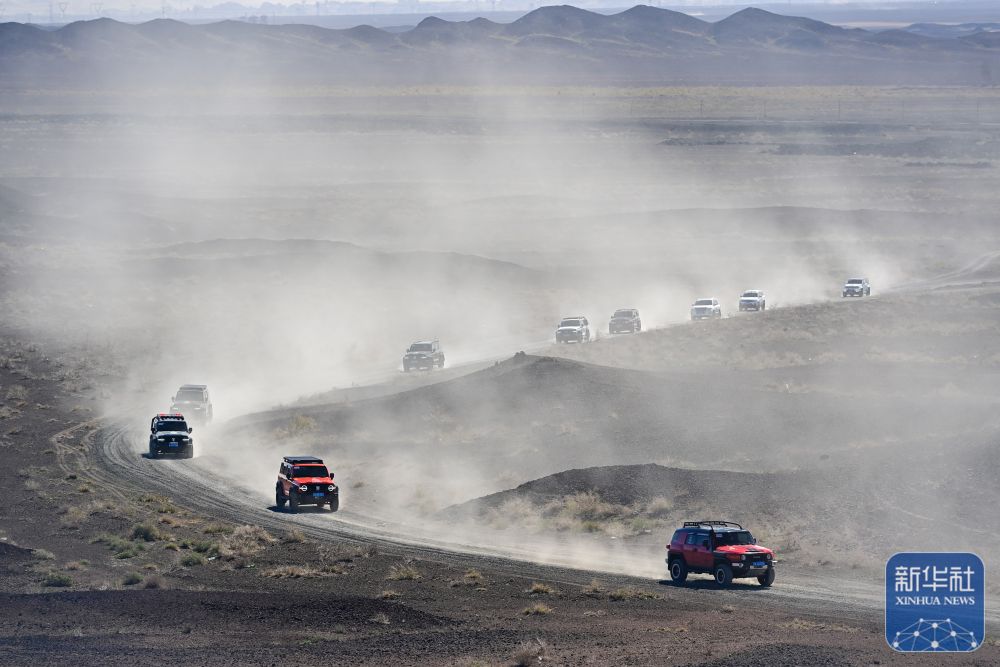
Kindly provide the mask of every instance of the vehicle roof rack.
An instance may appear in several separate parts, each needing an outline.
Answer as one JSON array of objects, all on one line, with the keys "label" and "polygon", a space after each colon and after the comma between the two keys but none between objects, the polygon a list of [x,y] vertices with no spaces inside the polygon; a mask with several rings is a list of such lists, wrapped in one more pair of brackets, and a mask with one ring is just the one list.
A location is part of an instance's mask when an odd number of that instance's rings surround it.
[{"label": "vehicle roof rack", "polygon": [[306,463],[313,464],[322,464],[323,460],[320,458],[312,456],[284,456],[283,460],[292,464],[302,464]]},{"label": "vehicle roof rack", "polygon": [[699,527],[704,526],[709,527],[713,527],[717,526],[722,527],[734,527],[741,530],[744,528],[740,524],[733,522],[718,520],[703,520],[699,521],[686,521],[683,523],[683,527]]}]

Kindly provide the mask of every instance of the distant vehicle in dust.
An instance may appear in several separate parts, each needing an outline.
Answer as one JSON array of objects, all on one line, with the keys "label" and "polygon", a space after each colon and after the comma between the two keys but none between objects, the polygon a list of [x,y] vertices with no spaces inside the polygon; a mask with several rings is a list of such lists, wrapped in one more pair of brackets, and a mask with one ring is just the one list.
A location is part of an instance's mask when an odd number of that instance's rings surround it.
[{"label": "distant vehicle in dust", "polygon": [[672,581],[677,584],[684,583],[689,573],[710,573],[720,587],[726,587],[736,578],[756,578],[761,586],[768,587],[773,584],[775,577],[775,558],[772,550],[758,545],[753,535],[739,524],[726,521],[703,520],[684,522],[682,527],[675,531],[667,547],[668,553],[666,560]]},{"label": "distant vehicle in dust", "polygon": [[764,292],[761,290],[746,290],[741,295],[739,299],[739,311],[762,311],[766,309],[766,301]]},{"label": "distant vehicle in dust", "polygon": [[851,278],[846,281],[842,289],[842,298],[851,297],[862,297],[871,295],[871,288],[868,278]]},{"label": "distant vehicle in dust", "polygon": [[610,319],[609,326],[609,334],[616,334],[627,333],[632,334],[640,332],[642,328],[642,322],[638,310],[634,309],[617,309]]},{"label": "distant vehicle in dust", "polygon": [[436,367],[443,368],[445,363],[445,356],[438,340],[422,341],[415,342],[409,346],[403,357],[402,363],[404,372],[408,372],[412,370],[419,369],[431,370]]},{"label": "distant vehicle in dust", "polygon": [[589,342],[591,338],[591,333],[588,320],[583,316],[575,316],[571,317],[566,317],[561,320],[555,332],[555,339],[556,343],[580,343]]},{"label": "distant vehicle in dust", "polygon": [[180,387],[175,395],[171,399],[171,412],[182,413],[193,423],[211,423],[213,416],[213,408],[209,392],[206,385],[185,384]]},{"label": "distant vehicle in dust", "polygon": [[699,298],[691,306],[690,314],[691,320],[714,319],[722,319],[722,313],[721,304],[717,298]]},{"label": "distant vehicle in dust", "polygon": [[275,490],[276,496],[276,508],[280,510],[287,504],[290,512],[295,513],[301,505],[312,505],[321,509],[327,505],[332,513],[339,510],[339,489],[333,480],[334,475],[320,458],[312,456],[284,456],[280,466]]},{"label": "distant vehicle in dust", "polygon": [[184,416],[178,413],[160,413],[153,417],[150,424],[149,447],[148,451],[149,457],[154,459],[164,454],[170,454],[182,458],[192,458],[194,451],[194,441],[191,435],[193,429],[188,426]]}]

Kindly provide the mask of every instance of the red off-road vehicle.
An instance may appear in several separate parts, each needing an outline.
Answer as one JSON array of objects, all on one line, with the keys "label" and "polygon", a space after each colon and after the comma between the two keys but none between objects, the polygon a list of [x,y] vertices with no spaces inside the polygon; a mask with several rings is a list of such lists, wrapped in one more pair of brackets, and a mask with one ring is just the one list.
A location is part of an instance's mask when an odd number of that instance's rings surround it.
[{"label": "red off-road vehicle", "polygon": [[296,512],[301,505],[314,505],[321,509],[327,504],[331,511],[337,511],[339,507],[339,489],[333,481],[334,474],[327,468],[322,459],[310,456],[284,456],[281,464],[276,485],[276,508],[281,509],[287,504],[290,512]]},{"label": "red off-road vehicle", "polygon": [[763,587],[771,586],[775,577],[775,558],[772,550],[758,545],[753,535],[739,524],[723,521],[685,521],[682,527],[675,532],[668,547],[668,556],[666,560],[672,581],[679,584],[685,581],[689,573],[711,573],[719,586],[727,586],[736,578],[756,578]]}]

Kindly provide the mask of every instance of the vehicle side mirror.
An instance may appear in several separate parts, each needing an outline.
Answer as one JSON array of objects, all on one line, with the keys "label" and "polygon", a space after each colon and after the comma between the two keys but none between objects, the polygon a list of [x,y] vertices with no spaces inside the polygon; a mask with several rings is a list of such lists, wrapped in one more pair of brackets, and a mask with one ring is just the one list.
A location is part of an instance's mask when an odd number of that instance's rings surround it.
[{"label": "vehicle side mirror", "polygon": [[190,426],[187,430],[187,431],[189,434],[193,432],[193,428],[191,427]]},{"label": "vehicle side mirror", "polygon": [[176,396],[172,396],[171,398],[171,402],[176,402]]}]

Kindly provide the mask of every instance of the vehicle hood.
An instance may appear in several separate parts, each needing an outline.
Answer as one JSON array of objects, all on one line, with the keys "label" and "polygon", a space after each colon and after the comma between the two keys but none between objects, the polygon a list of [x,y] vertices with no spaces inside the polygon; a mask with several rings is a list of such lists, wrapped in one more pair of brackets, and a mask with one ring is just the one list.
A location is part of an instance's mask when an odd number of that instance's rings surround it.
[{"label": "vehicle hood", "polygon": [[611,321],[631,321],[636,318],[634,318],[630,316],[615,316],[611,318]]},{"label": "vehicle hood", "polygon": [[333,479],[329,477],[299,477],[292,480],[294,483],[301,484],[328,484],[326,485],[334,484]]},{"label": "vehicle hood", "polygon": [[583,326],[569,326],[565,327],[561,327],[557,328],[557,331],[572,332],[577,332],[583,330]]},{"label": "vehicle hood", "polygon": [[712,310],[716,307],[709,305],[700,305],[696,306],[692,306],[692,310]]},{"label": "vehicle hood", "polygon": [[155,437],[179,436],[178,435],[187,437],[191,435],[185,431],[159,431],[155,433]]},{"label": "vehicle hood", "polygon": [[716,548],[715,552],[726,554],[771,554],[773,557],[773,552],[771,549],[757,545],[729,545]]},{"label": "vehicle hood", "polygon": [[761,297],[742,297],[741,296],[740,301],[759,301]]},{"label": "vehicle hood", "polygon": [[405,356],[410,357],[422,357],[431,356],[432,354],[431,352],[423,351],[416,351],[410,352],[405,353]]},{"label": "vehicle hood", "polygon": [[864,285],[860,284],[845,284],[843,289],[862,289]]}]

